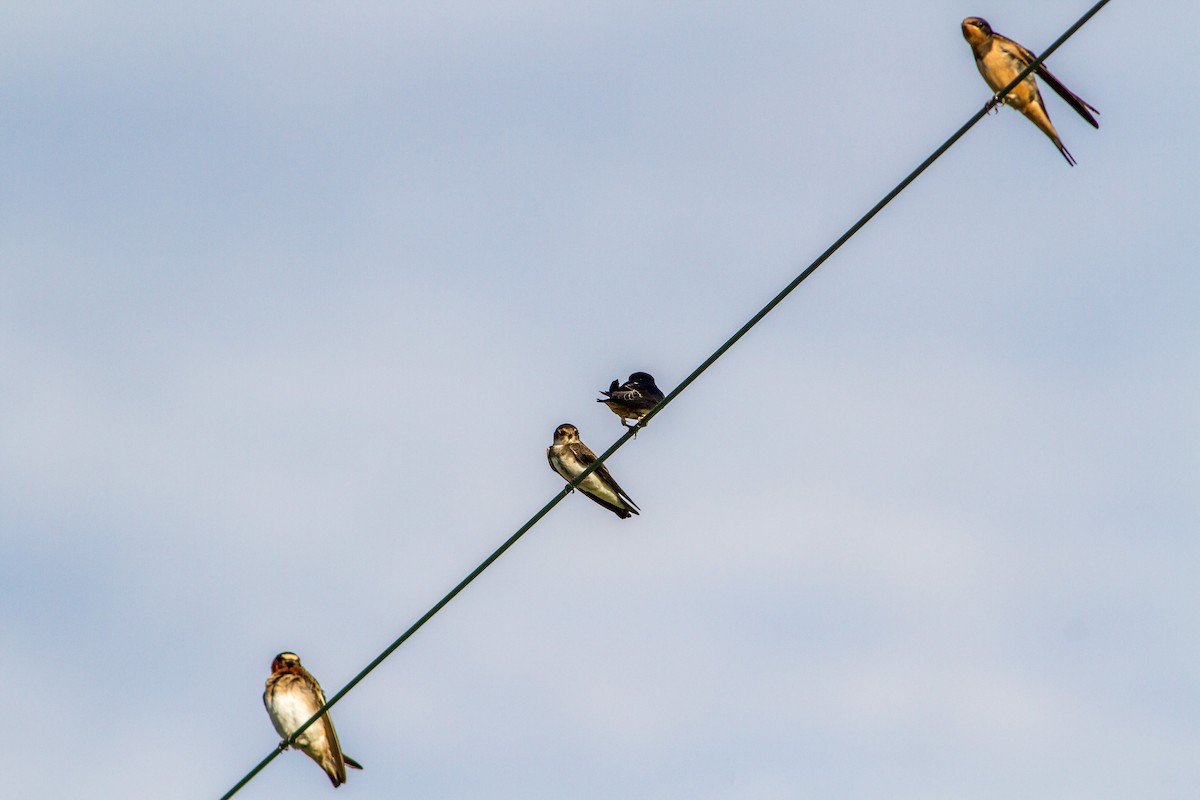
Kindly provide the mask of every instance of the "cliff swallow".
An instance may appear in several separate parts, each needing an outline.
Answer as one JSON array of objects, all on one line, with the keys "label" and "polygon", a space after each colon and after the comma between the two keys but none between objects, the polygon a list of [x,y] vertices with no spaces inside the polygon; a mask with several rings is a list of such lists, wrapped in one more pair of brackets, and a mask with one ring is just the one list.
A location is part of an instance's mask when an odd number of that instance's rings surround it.
[{"label": "cliff swallow", "polygon": [[605,397],[596,401],[606,404],[620,419],[624,427],[635,427],[626,424],[626,418],[638,422],[664,398],[662,391],[656,386],[654,379],[650,374],[643,372],[634,372],[624,384],[618,385],[618,380],[613,380],[608,391],[599,391]]},{"label": "cliff swallow", "polygon": [[[967,17],[961,24],[963,36],[973,50],[976,66],[990,88],[997,93],[1006,86],[1036,59],[1035,55],[1014,41],[994,32],[987,21],[977,17]],[[1077,163],[1062,142],[1046,111],[1034,74],[1030,75],[1004,98],[1003,102],[1016,109],[1032,122],[1050,138],[1070,165]],[[1067,89],[1042,63],[1035,71],[1058,95],[1092,126],[1098,129],[1098,123],[1092,114],[1100,112]]]},{"label": "cliff swallow", "polygon": [[[318,682],[301,664],[298,655],[283,651],[272,662],[272,673],[267,680],[263,700],[276,731],[286,741],[292,733],[314,715],[325,703],[326,699]],[[346,781],[346,766],[362,770],[361,765],[342,753],[334,727],[327,713],[319,720],[315,722],[297,739],[295,746],[315,761],[326,772],[335,788]]]},{"label": "cliff swallow", "polygon": [[[596,455],[580,441],[577,428],[569,424],[561,424],[554,431],[553,445],[547,448],[547,458],[552,469],[569,482],[579,475],[583,470],[596,461]],[[623,520],[634,514],[639,514],[639,509],[611,476],[605,466],[601,465],[588,476],[578,487],[590,499],[610,510]]]}]

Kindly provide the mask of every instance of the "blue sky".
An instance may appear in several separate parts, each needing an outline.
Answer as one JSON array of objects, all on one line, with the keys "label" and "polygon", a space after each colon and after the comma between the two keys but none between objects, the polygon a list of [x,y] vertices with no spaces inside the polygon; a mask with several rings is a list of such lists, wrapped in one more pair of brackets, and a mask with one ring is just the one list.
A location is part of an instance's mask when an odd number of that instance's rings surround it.
[{"label": "blue sky", "polygon": [[[622,432],[595,391],[642,369],[669,390],[989,97],[957,26],[973,14],[1034,50],[1049,44],[1088,6],[1059,0],[994,4],[517,2],[503,3],[9,4],[0,31],[0,364],[0,668],[8,693],[1,762],[13,797],[218,797],[277,743],[259,697],[274,654],[291,648],[334,692],[561,488],[543,456],[556,424],[572,421],[598,453]],[[644,514],[627,522],[572,496],[334,709],[344,749],[364,764],[338,796],[549,798],[1186,798],[1199,782],[1200,339],[1197,206],[1200,81],[1186,36],[1191,4],[1114,2],[1050,59],[1056,76],[1102,112],[1095,132],[1052,95],[1048,110],[1079,165],[1072,170],[1040,132],[1010,109],[988,117],[609,463]],[[333,791],[315,765],[293,752],[278,759],[238,796],[314,798]]]}]

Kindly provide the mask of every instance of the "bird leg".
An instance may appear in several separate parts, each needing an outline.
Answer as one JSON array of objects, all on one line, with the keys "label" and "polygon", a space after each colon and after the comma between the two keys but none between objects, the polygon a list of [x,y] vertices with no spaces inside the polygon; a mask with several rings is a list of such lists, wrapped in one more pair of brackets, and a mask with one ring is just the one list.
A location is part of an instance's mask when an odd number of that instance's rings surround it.
[{"label": "bird leg", "polygon": [[986,113],[990,114],[994,112],[997,113],[1000,105],[1008,104],[1010,97],[1006,97],[1002,100],[997,92],[985,105]]}]

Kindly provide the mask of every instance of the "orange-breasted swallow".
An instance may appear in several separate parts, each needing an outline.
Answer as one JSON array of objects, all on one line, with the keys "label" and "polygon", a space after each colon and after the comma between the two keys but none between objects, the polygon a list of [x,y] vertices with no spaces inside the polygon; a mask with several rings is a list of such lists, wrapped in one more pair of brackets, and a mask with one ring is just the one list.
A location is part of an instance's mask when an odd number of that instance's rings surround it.
[{"label": "orange-breasted swallow", "polygon": [[[1024,47],[1002,35],[995,33],[987,21],[977,17],[967,17],[961,24],[963,36],[972,49],[976,65],[988,86],[997,93],[1011,82],[1027,67],[1036,60],[1036,56]],[[1003,102],[1015,108],[1044,132],[1053,142],[1070,165],[1074,166],[1076,162],[1059,137],[1045,108],[1034,74],[1030,75],[1004,97]],[[1092,113],[1100,113],[1064,86],[1044,65],[1040,64],[1034,72],[1086,121],[1098,130],[1098,123]]]},{"label": "orange-breasted swallow", "polygon": [[625,383],[618,385],[618,380],[613,380],[608,390],[599,392],[605,397],[596,401],[606,404],[620,419],[624,427],[635,427],[626,424],[626,420],[630,419],[637,423],[664,398],[664,393],[656,386],[653,376],[644,372],[634,372]]},{"label": "orange-breasted swallow", "polygon": [[[596,455],[580,440],[577,428],[570,424],[561,424],[554,431],[553,444],[547,450],[547,457],[552,469],[569,482],[575,479],[583,470],[596,461]],[[639,508],[612,477],[604,465],[597,467],[578,487],[586,496],[614,513],[622,520],[639,513]]]},{"label": "orange-breasted swallow", "polygon": [[[272,673],[267,680],[263,700],[276,731],[285,741],[326,703],[326,699],[318,682],[301,664],[298,655],[283,651],[272,661]],[[362,770],[361,764],[343,754],[332,722],[327,713],[309,727],[295,742],[295,746],[315,761],[327,774],[335,788],[346,781],[346,766]]]}]

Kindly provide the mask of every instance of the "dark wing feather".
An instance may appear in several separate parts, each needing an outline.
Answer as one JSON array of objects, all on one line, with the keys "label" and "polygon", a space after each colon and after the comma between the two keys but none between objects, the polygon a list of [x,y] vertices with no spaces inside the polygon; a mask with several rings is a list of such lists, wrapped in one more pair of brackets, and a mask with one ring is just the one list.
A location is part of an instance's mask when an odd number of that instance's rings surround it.
[{"label": "dark wing feather", "polygon": [[[334,772],[328,775],[335,788],[345,781],[345,757],[341,750],[339,741],[331,719],[327,711],[314,725],[323,727],[334,765]],[[323,707],[326,702],[325,695],[317,682],[310,677],[312,690],[318,708]]]},{"label": "dark wing feather", "polygon": [[639,390],[646,398],[656,398],[660,401],[663,397],[663,393],[657,386],[652,376],[647,373],[636,373],[631,379],[627,386]]},{"label": "dark wing feather", "polygon": [[[612,477],[605,465],[602,464],[592,472],[603,481],[611,486],[617,494],[631,506],[635,515],[640,509],[636,504]],[[584,443],[580,442],[572,445],[571,449],[578,459],[585,467],[589,466],[597,460],[595,455]],[[585,491],[584,494],[598,503],[613,511],[623,518],[629,516],[629,512],[592,495]]]},{"label": "dark wing feather", "polygon": [[637,389],[624,389],[611,393],[610,399],[624,406],[635,409],[644,411],[648,411],[654,407],[658,401],[653,399]]},{"label": "dark wing feather", "polygon": [[623,508],[611,503],[588,492],[584,491],[584,496],[616,514],[620,519],[625,519],[639,512],[635,510]]},{"label": "dark wing feather", "polygon": [[1024,66],[1031,64],[1036,60],[1037,56],[1029,50],[1017,42],[1007,37],[996,34],[995,37],[1003,47],[1016,56],[1023,62]]},{"label": "dark wing feather", "polygon": [[1099,125],[1091,112],[1099,114],[1098,110],[1088,104],[1068,89],[1042,64],[1037,68],[1036,72],[1052,90],[1056,93],[1087,122],[1098,129]]},{"label": "dark wing feather", "polygon": [[[1073,109],[1090,124],[1098,129],[1098,123],[1091,112],[1100,113],[1098,110],[1088,104],[1068,89],[1042,63],[1036,68],[1035,73],[1040,78]],[[1007,40],[1013,47],[1026,66],[1033,63],[1037,58],[1035,54],[1012,40]]]},{"label": "dark wing feather", "polygon": [[[596,461],[596,457],[593,451],[581,442],[573,442],[567,446],[577,458],[585,467],[590,465]],[[603,465],[597,471],[604,470]]]},{"label": "dark wing feather", "polygon": [[633,513],[637,513],[640,509],[618,483],[612,477],[606,468],[603,465],[594,472],[600,474],[602,480],[609,484],[622,499],[632,507]]}]

